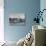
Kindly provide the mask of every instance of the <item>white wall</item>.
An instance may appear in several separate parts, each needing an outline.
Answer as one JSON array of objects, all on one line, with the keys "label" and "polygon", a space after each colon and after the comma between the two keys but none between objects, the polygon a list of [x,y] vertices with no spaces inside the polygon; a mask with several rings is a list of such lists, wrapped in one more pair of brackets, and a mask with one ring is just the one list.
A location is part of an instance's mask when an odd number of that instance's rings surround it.
[{"label": "white wall", "polygon": [[[46,0],[40,0],[40,7],[41,11],[44,9],[46,9]],[[41,25],[46,26],[46,11],[44,11],[43,14],[43,20],[44,18],[43,23],[41,20],[40,23]]]},{"label": "white wall", "polygon": [[[46,0],[40,0],[40,8],[41,10],[46,9]],[[46,10],[43,14],[43,17],[44,21],[42,21],[44,22],[40,21],[40,25],[42,25],[46,27]],[[46,42],[45,41],[45,43],[46,43]]]},{"label": "white wall", "polygon": [[4,0],[0,0],[0,42],[4,41],[4,11],[3,4],[4,6],[3,1]]}]

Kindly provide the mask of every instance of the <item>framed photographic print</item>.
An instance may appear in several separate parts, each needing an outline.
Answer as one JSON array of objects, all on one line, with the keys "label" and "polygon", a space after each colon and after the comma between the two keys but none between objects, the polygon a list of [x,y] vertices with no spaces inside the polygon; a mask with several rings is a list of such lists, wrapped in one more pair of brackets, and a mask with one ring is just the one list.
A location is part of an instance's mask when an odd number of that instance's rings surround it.
[{"label": "framed photographic print", "polygon": [[24,13],[13,13],[15,14],[10,14],[9,17],[9,24],[12,25],[25,25],[26,19],[26,17]]}]

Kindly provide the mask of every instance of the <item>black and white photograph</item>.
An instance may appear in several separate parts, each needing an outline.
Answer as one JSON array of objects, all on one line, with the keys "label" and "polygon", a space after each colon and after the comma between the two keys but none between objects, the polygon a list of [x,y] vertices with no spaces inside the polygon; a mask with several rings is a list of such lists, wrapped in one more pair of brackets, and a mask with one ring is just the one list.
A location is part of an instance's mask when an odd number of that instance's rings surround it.
[{"label": "black and white photograph", "polygon": [[26,17],[24,13],[15,13],[17,14],[13,13],[15,14],[10,14],[9,17],[9,24],[12,25],[25,25]]}]

